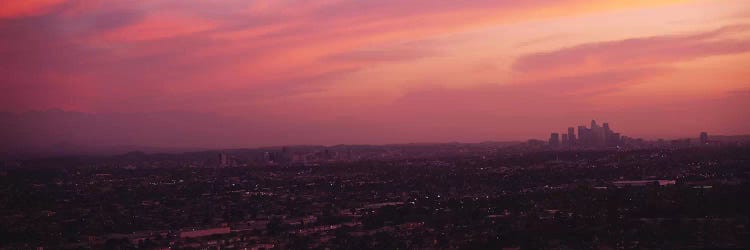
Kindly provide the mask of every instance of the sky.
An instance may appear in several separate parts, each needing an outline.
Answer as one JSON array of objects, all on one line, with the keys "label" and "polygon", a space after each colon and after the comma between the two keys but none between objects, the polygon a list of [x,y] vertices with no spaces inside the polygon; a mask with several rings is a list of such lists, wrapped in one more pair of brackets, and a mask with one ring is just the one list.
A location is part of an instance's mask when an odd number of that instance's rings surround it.
[{"label": "sky", "polygon": [[609,123],[613,129],[629,136],[651,138],[696,137],[702,130],[714,134],[749,134],[750,126],[750,3],[746,0],[630,0],[626,1],[580,0],[442,0],[213,0],[92,1],[88,0],[5,0],[0,3],[0,126],[5,148],[56,144],[103,145],[136,145],[166,147],[244,147],[293,144],[362,144],[543,139],[553,132],[563,132],[567,127],[588,124],[591,119]]}]

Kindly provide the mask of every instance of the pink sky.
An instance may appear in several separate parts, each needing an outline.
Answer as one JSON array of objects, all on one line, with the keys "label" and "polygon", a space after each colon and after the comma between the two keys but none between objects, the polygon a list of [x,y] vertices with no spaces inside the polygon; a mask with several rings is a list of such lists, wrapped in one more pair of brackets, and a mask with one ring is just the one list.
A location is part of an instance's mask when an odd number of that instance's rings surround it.
[{"label": "pink sky", "polygon": [[[315,144],[517,140],[537,138],[594,120],[609,122],[615,130],[632,136],[645,138],[695,136],[702,130],[714,134],[750,134],[750,4],[745,0],[641,0],[619,1],[557,0],[512,1],[508,0],[318,0],[220,0],[210,1],[176,0],[125,1],[49,0],[5,0],[0,3],[0,110],[5,113],[4,140],[19,144],[47,144],[63,142],[94,145],[130,144],[156,146],[234,147],[310,143]],[[56,112],[33,112],[51,109],[65,110],[70,117],[63,118]]]}]

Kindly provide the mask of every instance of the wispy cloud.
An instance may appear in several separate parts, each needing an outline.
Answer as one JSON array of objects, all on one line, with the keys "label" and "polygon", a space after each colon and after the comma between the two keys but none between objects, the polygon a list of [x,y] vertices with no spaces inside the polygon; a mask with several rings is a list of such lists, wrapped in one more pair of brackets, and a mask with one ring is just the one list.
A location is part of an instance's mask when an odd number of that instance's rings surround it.
[{"label": "wispy cloud", "polygon": [[3,1],[0,5],[0,20],[5,19],[26,17],[43,15],[53,11],[59,6],[67,0],[34,0],[14,1],[10,1]]},{"label": "wispy cloud", "polygon": [[[703,57],[750,52],[750,25],[735,25],[701,33],[686,35],[674,35],[629,39],[625,40],[589,43],[562,49],[525,55],[516,60],[513,69],[520,72],[529,73],[551,71],[563,71],[568,70],[575,71],[581,69],[600,69],[624,67],[641,67],[645,65],[650,65],[685,61]],[[743,34],[736,38],[737,34]]]},{"label": "wispy cloud", "polygon": [[[679,0],[590,1],[586,0],[460,0],[456,1],[342,0],[301,1],[291,0],[218,0],[214,1],[170,0],[137,1],[31,0],[0,0],[0,111],[19,111],[54,108],[102,114],[117,112],[144,113],[167,110],[184,110],[269,120],[256,128],[277,136],[290,136],[283,128],[298,131],[292,136],[309,137],[311,142],[322,138],[315,136],[377,138],[424,140],[437,132],[419,126],[437,126],[447,137],[468,131],[472,124],[478,127],[475,137],[497,132],[492,124],[533,113],[557,118],[559,124],[570,122],[563,113],[592,113],[590,98],[616,94],[646,83],[657,84],[667,76],[686,75],[679,65],[714,57],[733,57],[734,62],[747,62],[750,26],[744,24],[719,28],[727,23],[725,10],[741,10],[745,3],[738,1],[704,4],[699,6],[721,5],[714,14]],[[641,14],[674,7],[689,14],[666,12],[665,18]],[[589,24],[608,18],[619,20],[602,31]],[[698,28],[671,20],[713,20]],[[349,126],[366,126],[350,133],[338,133]],[[733,67],[726,78],[743,78]],[[715,92],[728,91],[740,84],[728,84]],[[522,132],[519,125],[503,126],[510,131]],[[396,129],[399,133],[378,132],[383,127]],[[622,106],[630,106],[629,99],[620,99]],[[718,71],[706,68],[703,76]]]}]

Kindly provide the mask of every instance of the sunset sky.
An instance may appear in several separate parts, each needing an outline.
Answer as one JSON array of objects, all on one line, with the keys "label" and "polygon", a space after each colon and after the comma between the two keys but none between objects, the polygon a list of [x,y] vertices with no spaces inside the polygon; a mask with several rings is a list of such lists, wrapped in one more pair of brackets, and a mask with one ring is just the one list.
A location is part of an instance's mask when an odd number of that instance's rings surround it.
[{"label": "sunset sky", "polygon": [[701,130],[714,134],[750,134],[750,0],[632,0],[624,1],[550,0],[446,0],[218,0],[208,1],[184,0],[112,1],[66,0],[0,0],[0,109],[5,143],[30,146],[63,143],[90,145],[136,145],[170,147],[242,147],[291,144],[390,143],[543,139],[570,126],[588,124],[591,119],[610,123],[614,130],[635,137],[653,138],[696,137]]}]

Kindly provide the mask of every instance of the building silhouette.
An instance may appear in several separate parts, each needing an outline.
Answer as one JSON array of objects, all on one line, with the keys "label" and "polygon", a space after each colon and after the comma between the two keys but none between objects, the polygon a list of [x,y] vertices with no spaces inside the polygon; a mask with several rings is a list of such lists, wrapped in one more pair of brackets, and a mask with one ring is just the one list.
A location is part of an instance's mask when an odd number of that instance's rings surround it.
[{"label": "building silhouette", "polygon": [[568,130],[568,134],[567,132],[568,138],[568,145],[573,146],[576,144],[576,140],[575,129],[574,127],[569,127]]},{"label": "building silhouette", "polygon": [[549,144],[552,146],[559,146],[560,142],[559,134],[557,133],[551,133],[550,139],[549,140]]},{"label": "building silhouette", "polygon": [[590,132],[591,130],[582,125],[580,126],[578,126],[578,136],[577,145],[588,145],[590,142],[590,137],[591,139]]},{"label": "building silhouette", "polygon": [[[591,120],[589,128],[584,125],[577,126],[578,132],[577,136],[576,136],[574,127],[569,127],[566,134],[563,134],[562,144],[571,146],[592,147],[614,147],[622,145],[623,141],[621,134],[614,132],[611,128],[609,123],[602,123],[601,127],[595,120]],[[554,146],[559,145],[559,140],[554,140],[554,137],[559,133],[552,133],[549,140],[549,145]]]}]

